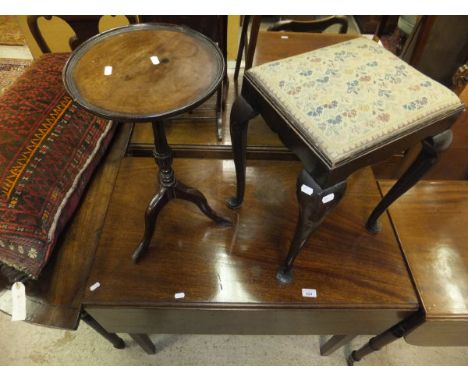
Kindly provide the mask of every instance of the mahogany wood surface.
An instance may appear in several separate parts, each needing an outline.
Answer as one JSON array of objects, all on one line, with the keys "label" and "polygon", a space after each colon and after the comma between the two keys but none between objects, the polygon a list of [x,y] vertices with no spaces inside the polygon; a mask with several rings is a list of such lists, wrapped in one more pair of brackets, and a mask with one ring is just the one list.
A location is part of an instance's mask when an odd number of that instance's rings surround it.
[{"label": "mahogany wood surface", "polygon": [[[275,279],[276,271],[289,244],[296,221],[295,180],[301,168],[298,162],[272,161],[252,161],[247,171],[248,183],[245,205],[241,210],[232,213],[223,204],[234,188],[235,174],[232,162],[219,160],[179,159],[174,162],[175,172],[183,179],[202,191],[215,209],[234,221],[234,227],[220,228],[208,220],[191,204],[176,199],[161,213],[147,256],[136,265],[129,258],[142,233],[144,209],[156,186],[153,182],[156,171],[151,158],[123,158],[88,286],[98,281],[102,286],[91,293],[87,287],[83,300],[84,307],[106,330],[132,333],[170,332],[253,333],[376,333],[392,325],[418,309],[418,303],[404,262],[387,217],[382,220],[384,231],[374,237],[365,230],[364,221],[380,197],[370,169],[361,170],[349,178],[347,195],[304,248],[294,270],[295,278],[291,284],[281,286]],[[317,299],[302,297],[302,288],[317,289]],[[175,299],[174,294],[183,291],[186,298]]]},{"label": "mahogany wood surface", "polygon": [[[111,147],[93,177],[83,198],[81,205],[76,212],[72,221],[64,232],[50,261],[37,281],[30,280],[26,283],[27,301],[27,322],[66,329],[77,329],[81,308],[81,301],[84,285],[92,264],[116,178],[121,159],[124,155],[125,149],[129,136],[129,126],[119,127]],[[6,280],[0,277],[0,291],[8,286]]]},{"label": "mahogany wood surface", "polygon": [[150,120],[180,113],[193,107],[207,99],[217,88],[224,75],[225,67],[223,55],[217,46],[205,36],[189,28],[170,24],[140,24],[117,28],[102,33],[90,39],[78,47],[71,56],[64,69],[64,80],[66,88],[75,101],[93,113],[115,120]]},{"label": "mahogany wood surface", "polygon": [[[302,53],[358,37],[357,35],[332,33],[324,34],[320,33],[274,32],[260,31],[258,37],[253,64],[256,65]],[[230,82],[227,97],[227,105],[224,111],[222,140],[218,142],[213,134],[212,121],[204,119],[195,120],[181,119],[172,120],[166,129],[167,138],[170,145],[204,145],[209,144],[215,147],[230,147],[231,141],[229,130],[229,120],[232,104],[239,93],[238,84],[232,79],[233,71],[228,71]],[[248,146],[253,147],[251,151],[256,151],[255,146],[268,148],[272,147],[273,158],[279,159],[281,155],[276,155],[277,147],[284,147],[277,135],[272,132],[260,116],[250,122],[250,127],[248,133]],[[152,140],[151,124],[138,123],[132,136],[132,144],[150,144]],[[219,157],[219,150],[206,149],[206,157]],[[205,104],[188,116],[207,114],[202,109],[210,108]],[[180,152],[184,157],[184,148],[175,147],[174,151],[176,156]],[[288,39],[280,38],[288,35]],[[213,103],[214,99],[207,101]]]},{"label": "mahogany wood surface", "polygon": [[327,33],[312,33],[290,32],[278,32],[260,31],[258,37],[253,63],[254,67],[268,62],[288,57],[321,48],[358,37],[358,35],[349,34]]},{"label": "mahogany wood surface", "polygon": [[[176,156],[181,152],[178,146],[197,146],[210,145],[212,150],[216,151],[220,148],[228,148],[229,155],[224,157],[227,159],[231,157],[231,138],[229,132],[229,117],[232,105],[238,93],[238,89],[232,78],[232,69],[227,71],[230,85],[228,86],[226,106],[223,111],[222,134],[222,140],[218,141],[213,133],[214,124],[212,119],[208,119],[212,114],[212,110],[215,106],[215,96],[212,97],[202,105],[191,112],[166,121],[166,136]],[[252,121],[252,129],[250,129],[248,138],[249,146],[262,146],[267,148],[272,147],[272,152],[279,147],[284,147],[276,134],[274,134],[266,124],[261,117]],[[147,145],[148,150],[152,150],[153,137],[151,123],[137,123],[132,135],[132,145]],[[210,155],[210,148],[205,147],[207,156]]]},{"label": "mahogany wood surface", "polygon": [[309,32],[321,33],[331,26],[339,25],[339,33],[346,33],[348,29],[348,20],[346,16],[331,16],[329,17],[319,18],[312,20],[304,20],[288,19],[277,22],[268,28],[269,31],[298,32],[304,32],[311,33]]},{"label": "mahogany wood surface", "polygon": [[[426,321],[406,337],[407,342],[416,345],[448,346],[453,345],[468,346],[468,238],[467,234],[468,218],[468,183],[461,181],[447,181],[441,182],[421,181],[390,208],[390,215],[396,230],[426,315]],[[385,193],[393,183],[389,181],[379,181],[380,186]]]}]

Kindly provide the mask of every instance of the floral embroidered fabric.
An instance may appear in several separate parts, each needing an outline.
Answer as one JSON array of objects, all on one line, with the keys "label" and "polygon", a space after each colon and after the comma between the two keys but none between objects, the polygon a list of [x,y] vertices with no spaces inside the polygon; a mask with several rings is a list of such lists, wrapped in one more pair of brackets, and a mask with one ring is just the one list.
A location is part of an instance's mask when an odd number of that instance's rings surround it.
[{"label": "floral embroidered fabric", "polygon": [[255,67],[248,71],[248,75],[267,95],[282,112],[302,133],[304,138],[324,155],[325,159],[333,166],[354,155],[358,155],[387,141],[459,111],[464,105],[452,91],[421,73],[373,41],[361,37],[306,53]]}]

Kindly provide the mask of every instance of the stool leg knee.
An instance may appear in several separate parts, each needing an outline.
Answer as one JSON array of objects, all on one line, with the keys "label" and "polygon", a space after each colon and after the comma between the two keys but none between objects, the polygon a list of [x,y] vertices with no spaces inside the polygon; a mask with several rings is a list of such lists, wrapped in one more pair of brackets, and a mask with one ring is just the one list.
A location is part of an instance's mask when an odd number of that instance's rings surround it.
[{"label": "stool leg knee", "polygon": [[423,146],[421,151],[417,157],[411,165],[382,199],[375,208],[369,217],[366,224],[367,230],[373,233],[380,231],[378,220],[381,214],[396,200],[412,187],[428,172],[437,161],[438,157],[438,153],[434,139],[428,138],[422,142]]},{"label": "stool leg knee", "polygon": [[307,241],[310,236],[321,224],[330,211],[339,203],[345,192],[346,186],[346,182],[344,181],[323,190],[307,171],[303,170],[298,177],[296,194],[299,206],[299,215],[294,236],[291,243],[288,254],[283,264],[277,273],[277,278],[280,282],[287,283],[292,281],[291,269],[296,258],[300,250]]}]

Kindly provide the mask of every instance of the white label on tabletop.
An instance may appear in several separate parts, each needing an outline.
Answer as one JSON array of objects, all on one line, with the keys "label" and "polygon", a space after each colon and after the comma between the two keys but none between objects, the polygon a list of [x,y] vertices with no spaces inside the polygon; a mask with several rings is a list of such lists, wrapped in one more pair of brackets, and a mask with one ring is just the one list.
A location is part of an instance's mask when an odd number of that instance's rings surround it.
[{"label": "white label on tabletop", "polygon": [[92,286],[91,285],[89,289],[91,290],[89,291],[94,291],[100,287],[101,286],[99,282],[94,283]]},{"label": "white label on tabletop", "polygon": [[11,292],[12,306],[12,316],[11,321],[22,321],[26,319],[26,295],[25,288],[24,284],[20,282],[17,282],[13,284]]},{"label": "white label on tabletop", "polygon": [[283,35],[282,34],[281,39],[287,39],[290,37],[286,35]]},{"label": "white label on tabletop", "polygon": [[150,59],[153,64],[153,65],[157,65],[160,64],[159,58],[156,56],[151,56]]},{"label": "white label on tabletop", "polygon": [[306,194],[308,195],[312,195],[313,193],[313,189],[310,187],[304,184],[301,187],[301,191]]},{"label": "white label on tabletop", "polygon": [[104,69],[104,75],[108,76],[111,75],[112,75],[112,70],[113,70],[112,66],[105,66]]},{"label": "white label on tabletop", "polygon": [[330,193],[332,194],[329,194],[322,198],[322,203],[324,204],[329,202],[333,200],[334,198],[334,193]]},{"label": "white label on tabletop", "polygon": [[303,287],[302,292],[302,296],[305,297],[311,298],[315,298],[317,297],[317,293],[316,289],[304,289]]},{"label": "white label on tabletop", "polygon": [[179,293],[175,293],[174,297],[177,299],[181,299],[185,297],[185,293],[183,292],[177,292]]}]

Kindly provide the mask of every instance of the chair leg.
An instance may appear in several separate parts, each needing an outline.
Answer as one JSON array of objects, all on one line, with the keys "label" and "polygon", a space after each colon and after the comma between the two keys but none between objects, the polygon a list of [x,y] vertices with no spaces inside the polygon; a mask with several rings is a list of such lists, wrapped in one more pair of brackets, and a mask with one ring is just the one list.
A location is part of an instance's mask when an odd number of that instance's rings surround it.
[{"label": "chair leg", "polygon": [[129,333],[130,337],[135,340],[136,343],[148,354],[155,354],[156,350],[156,348],[147,334],[141,334]]},{"label": "chair leg", "polygon": [[246,71],[252,67],[254,55],[255,53],[257,42],[261,21],[262,16],[252,16],[249,40],[245,60],[245,66],[244,70]]},{"label": "chair leg", "polygon": [[247,135],[247,131],[249,120],[253,118],[258,114],[247,102],[243,97],[239,96],[233,104],[230,116],[230,133],[231,137],[233,154],[236,172],[237,185],[236,186],[236,196],[229,199],[227,203],[230,208],[239,208],[243,200],[245,188],[246,155]]},{"label": "chair leg", "polygon": [[348,343],[357,336],[355,335],[334,335],[325,343],[321,346],[320,347],[320,354],[323,356],[327,356],[331,354]]},{"label": "chair leg", "polygon": [[250,20],[250,16],[246,15],[243,20],[241,34],[238,49],[235,68],[234,76],[234,80],[237,81],[239,74],[242,59],[244,48],[247,44],[246,38],[248,30],[248,28]]},{"label": "chair leg", "polygon": [[215,109],[216,117],[216,121],[215,125],[216,129],[216,133],[217,141],[220,142],[222,141],[222,118],[223,110],[224,104],[223,106],[224,90],[224,81],[223,81],[217,91],[216,106],[216,111]]},{"label": "chair leg", "polygon": [[310,236],[321,224],[330,211],[337,205],[345,193],[346,185],[345,181],[339,183],[326,189],[321,188],[307,171],[303,170],[298,177],[296,193],[299,205],[299,216],[294,236],[287,256],[282,266],[277,273],[277,279],[283,283],[288,283],[292,281],[292,276],[291,271],[295,258]]},{"label": "chair leg", "polygon": [[111,342],[114,348],[121,349],[125,348],[125,344],[122,338],[121,338],[114,333],[110,333],[103,328],[99,323],[86,312],[82,311],[80,318],[103,337],[110,342]]},{"label": "chair leg", "polygon": [[347,359],[347,363],[350,367],[356,362],[360,361],[365,356],[374,352],[404,336],[424,322],[424,314],[420,311],[419,311],[401,322],[382,333],[370,339],[368,343],[363,346],[359,349],[352,352]]},{"label": "chair leg", "polygon": [[403,174],[394,185],[382,199],[370,215],[366,224],[366,229],[373,233],[376,233],[380,231],[380,226],[378,222],[378,219],[383,212],[396,200],[412,187],[428,172],[437,161],[438,155],[436,144],[432,138],[428,138],[422,142],[422,150],[408,169]]}]

